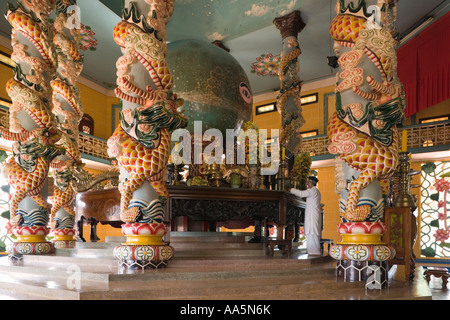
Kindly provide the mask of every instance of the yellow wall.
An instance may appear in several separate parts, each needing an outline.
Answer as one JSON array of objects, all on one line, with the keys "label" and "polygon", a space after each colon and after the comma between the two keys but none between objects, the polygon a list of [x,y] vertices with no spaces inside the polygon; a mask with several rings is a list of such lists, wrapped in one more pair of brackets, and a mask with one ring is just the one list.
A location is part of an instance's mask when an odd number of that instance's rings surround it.
[{"label": "yellow wall", "polygon": [[[424,119],[428,118],[441,116],[446,115],[450,115],[450,99],[448,100],[443,101],[440,103],[435,105],[419,111],[415,115],[416,120],[416,124],[419,124],[420,119]],[[412,117],[408,117],[404,123],[405,127],[407,125],[411,125],[412,123]]]},{"label": "yellow wall", "polygon": [[[6,82],[13,77],[14,73],[13,74],[13,69],[3,64],[0,64],[0,98],[4,100],[11,101],[11,99],[8,95],[6,91]],[[12,51],[11,50],[0,45],[0,51],[2,52],[10,55]]]},{"label": "yellow wall", "polygon": [[324,206],[324,213],[322,238],[327,239],[334,239],[335,242],[341,240],[339,235],[337,231],[337,226],[341,221],[339,213],[339,195],[335,191],[335,181],[334,166],[332,167],[326,167],[317,169],[319,182],[318,187],[321,193],[321,201]]},{"label": "yellow wall", "polygon": [[119,99],[115,97],[110,97],[103,94],[85,85],[79,83],[78,85],[80,89],[80,95],[83,106],[84,112],[90,115],[94,120],[94,136],[105,139],[107,139],[111,136],[112,132],[112,105],[119,105]]},{"label": "yellow wall", "polygon": [[[320,89],[305,91],[301,91],[301,96],[316,93],[318,93],[318,102],[306,105],[302,105],[302,114],[305,120],[305,125],[301,128],[301,132],[317,130],[319,135],[326,134],[324,131],[324,116],[328,119],[329,117],[335,109],[334,104],[334,97],[328,97],[327,94],[334,92],[334,86],[328,86]],[[261,101],[254,105],[253,110],[253,122],[257,123],[259,128],[268,130],[268,135],[270,135],[270,129],[280,129],[281,121],[281,115],[277,111],[258,115],[257,116],[255,111],[257,106],[263,105],[276,102],[276,98],[272,99]],[[328,111],[327,115],[324,115],[324,98],[328,100]]]}]

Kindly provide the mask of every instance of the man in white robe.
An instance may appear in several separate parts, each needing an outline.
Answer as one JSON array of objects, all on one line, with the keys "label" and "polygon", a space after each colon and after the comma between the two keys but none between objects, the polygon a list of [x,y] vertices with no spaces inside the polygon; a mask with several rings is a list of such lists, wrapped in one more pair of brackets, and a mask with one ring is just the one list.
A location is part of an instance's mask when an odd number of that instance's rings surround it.
[{"label": "man in white robe", "polygon": [[321,255],[320,241],[321,237],[322,221],[321,194],[317,187],[318,179],[311,175],[307,180],[307,190],[299,190],[294,188],[290,189],[291,193],[301,198],[306,198],[305,219],[304,228],[306,239],[307,249],[308,255],[314,256]]}]

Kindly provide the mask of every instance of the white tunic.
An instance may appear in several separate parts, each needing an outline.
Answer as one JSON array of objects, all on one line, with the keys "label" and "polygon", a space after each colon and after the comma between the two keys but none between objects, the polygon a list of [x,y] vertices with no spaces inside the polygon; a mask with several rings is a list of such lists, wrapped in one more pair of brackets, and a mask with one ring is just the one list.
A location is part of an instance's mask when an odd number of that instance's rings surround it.
[{"label": "white tunic", "polygon": [[301,198],[306,198],[305,219],[304,227],[305,235],[312,234],[317,235],[321,235],[322,220],[321,203],[321,194],[317,187],[314,186],[306,190],[300,190],[292,188],[290,192],[295,195]]}]

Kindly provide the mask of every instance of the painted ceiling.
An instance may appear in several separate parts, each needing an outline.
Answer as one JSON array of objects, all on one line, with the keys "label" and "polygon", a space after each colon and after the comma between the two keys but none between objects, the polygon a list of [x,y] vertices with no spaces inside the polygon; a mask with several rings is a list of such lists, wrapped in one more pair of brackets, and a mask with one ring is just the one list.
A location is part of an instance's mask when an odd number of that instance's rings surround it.
[{"label": "painted ceiling", "polygon": [[[335,15],[335,0],[175,0],[175,9],[167,27],[167,41],[174,41],[184,39],[194,39],[208,41],[221,40],[240,64],[247,74],[254,95],[278,90],[280,86],[279,78],[272,74],[282,47],[280,31],[272,24],[274,18],[299,10],[306,27],[299,33],[298,38],[302,52],[300,58],[300,69],[299,74],[302,81],[309,82],[329,77],[335,74],[336,70],[327,65],[327,56],[333,56],[332,42],[328,33],[329,24]],[[116,76],[115,62],[121,55],[120,49],[114,41],[112,35],[113,28],[121,19],[123,0],[76,0],[81,12],[81,21],[86,27],[86,41],[96,49],[84,51],[85,61],[82,75],[108,88],[114,88]],[[400,0],[398,4],[398,17],[396,25],[401,37],[403,37],[429,17],[439,18],[449,10],[449,0]],[[12,29],[5,19],[0,18],[0,36],[9,37]],[[0,12],[6,12],[6,0],[0,0]]]}]

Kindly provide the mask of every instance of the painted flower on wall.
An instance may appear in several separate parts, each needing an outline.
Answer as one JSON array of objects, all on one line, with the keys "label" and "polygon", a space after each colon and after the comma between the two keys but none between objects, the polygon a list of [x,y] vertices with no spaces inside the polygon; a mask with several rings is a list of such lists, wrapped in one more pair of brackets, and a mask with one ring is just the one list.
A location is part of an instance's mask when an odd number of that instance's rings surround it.
[{"label": "painted flower on wall", "polygon": [[97,44],[97,39],[94,38],[95,32],[92,31],[91,27],[81,24],[81,28],[77,31],[79,31],[80,43],[79,49],[84,51],[88,50],[95,51],[98,43]]},{"label": "painted flower on wall", "polygon": [[438,204],[437,206],[439,210],[443,208],[443,212],[441,211],[438,212],[438,220],[442,221],[444,228],[438,228],[433,235],[438,243],[438,241],[443,243],[450,238],[450,228],[447,223],[448,216],[447,211],[447,196],[450,190],[450,181],[445,178],[449,176],[449,173],[448,173],[441,175],[441,179],[437,179],[433,185],[433,186],[437,192],[442,192],[444,199],[439,201],[439,194],[437,197]]},{"label": "painted flower on wall", "polygon": [[264,76],[277,76],[278,74],[278,70],[280,59],[280,55],[278,55],[274,56],[273,54],[269,53],[267,54],[263,54],[259,57],[256,58],[256,62],[252,63],[251,69],[253,69],[249,72],[256,73],[257,75]]}]

